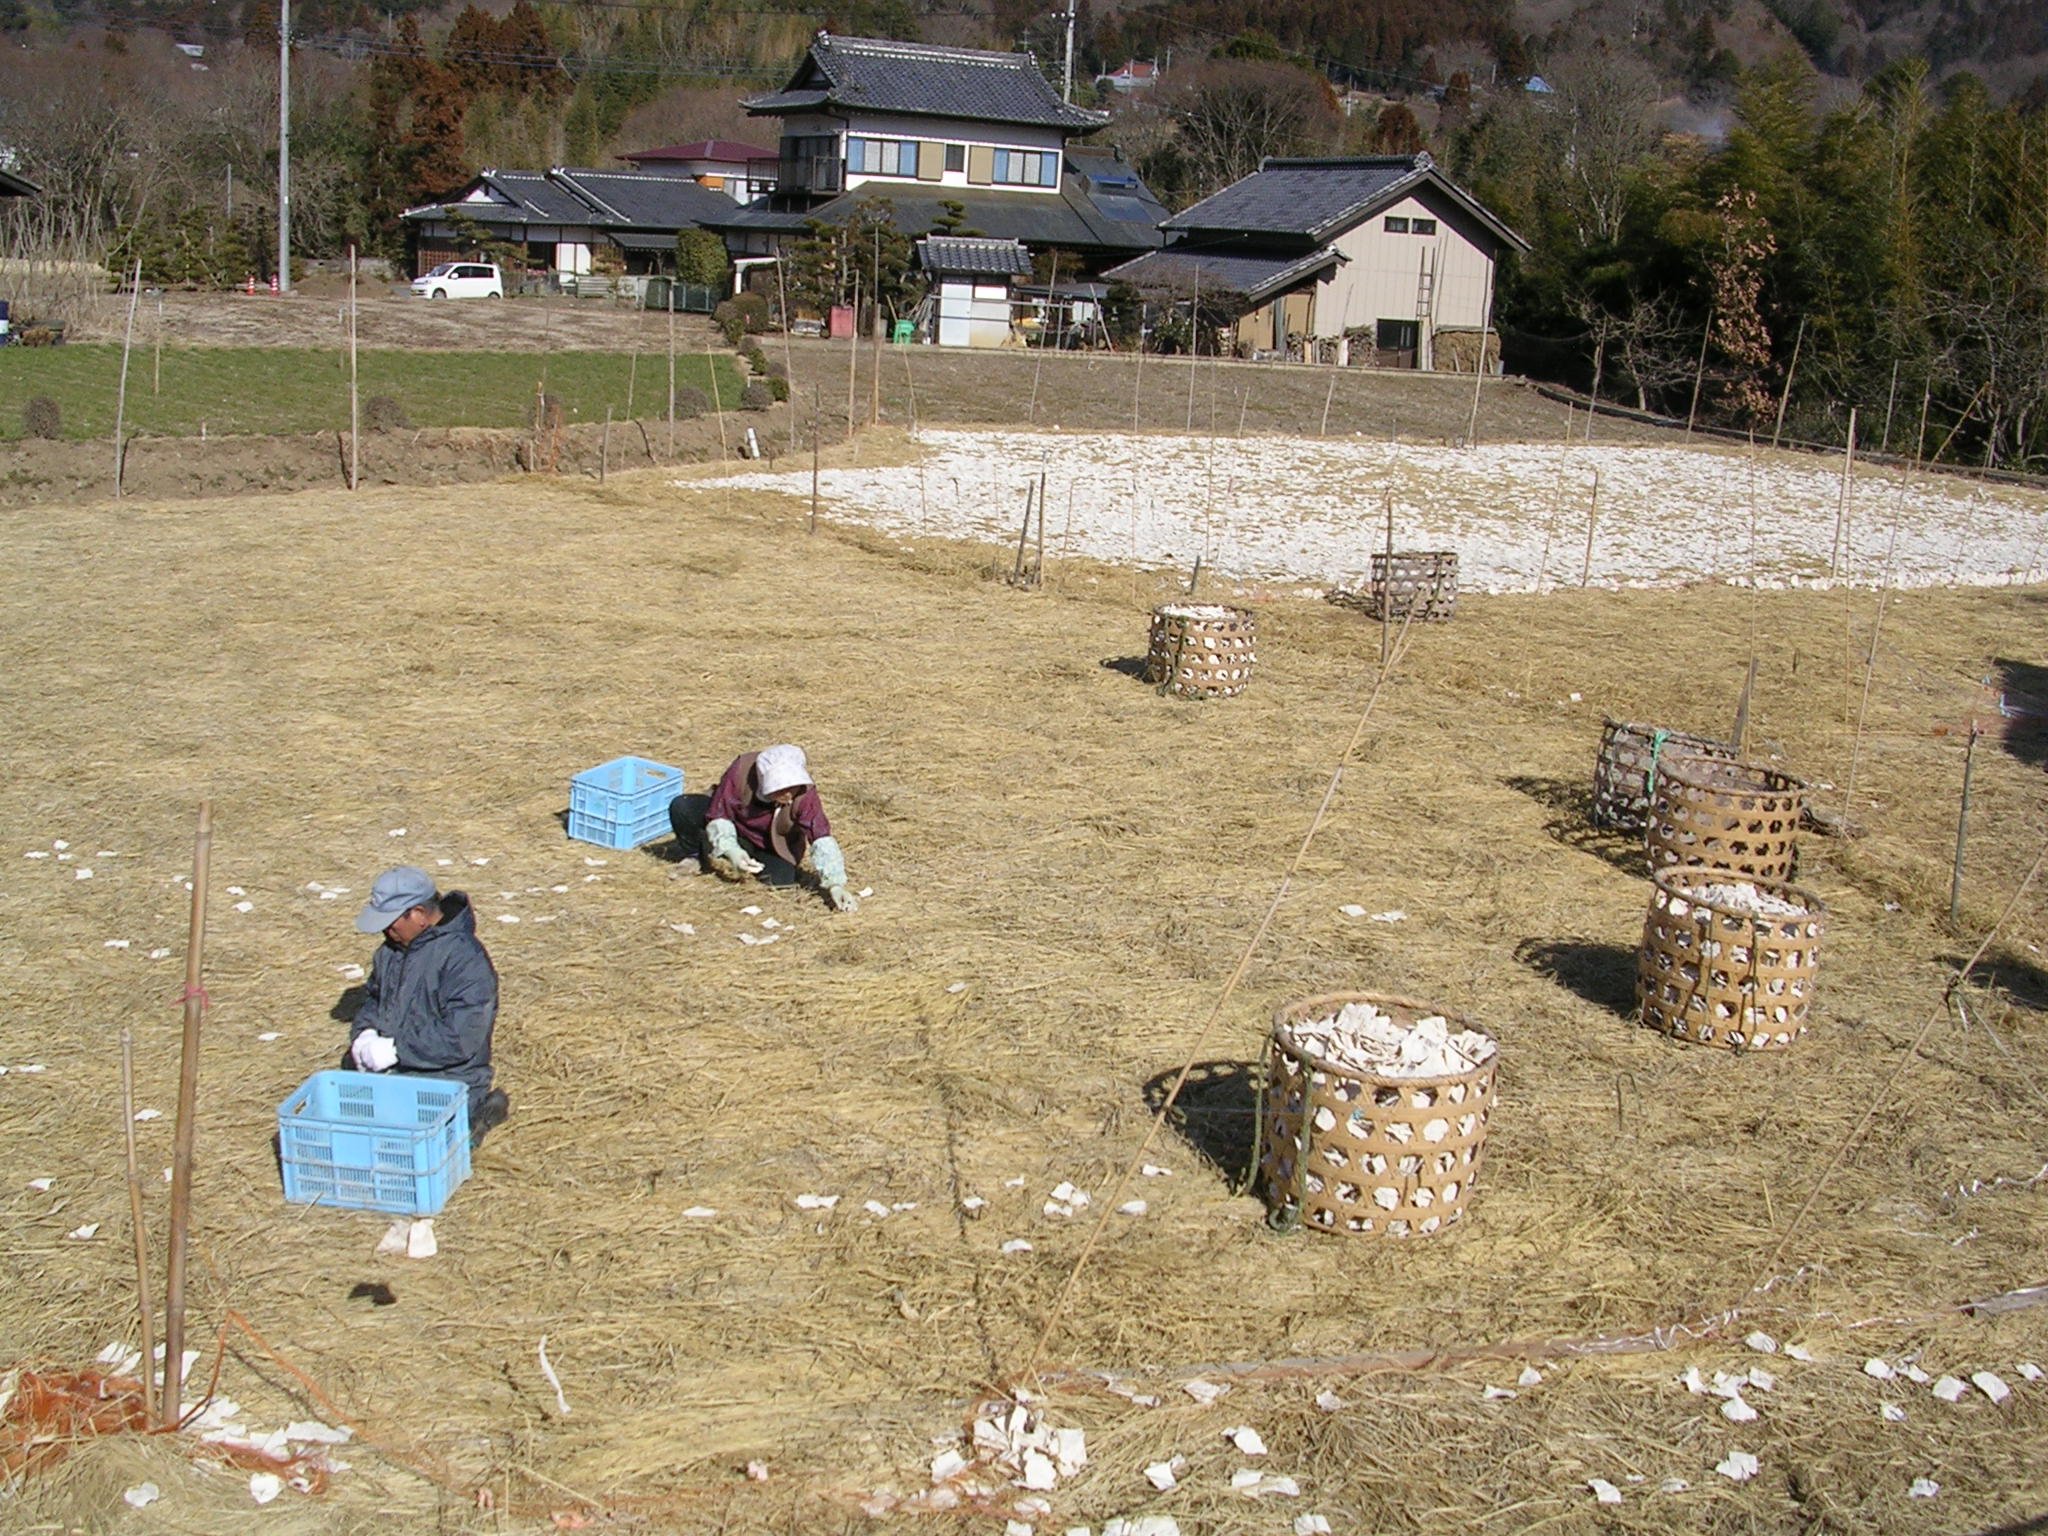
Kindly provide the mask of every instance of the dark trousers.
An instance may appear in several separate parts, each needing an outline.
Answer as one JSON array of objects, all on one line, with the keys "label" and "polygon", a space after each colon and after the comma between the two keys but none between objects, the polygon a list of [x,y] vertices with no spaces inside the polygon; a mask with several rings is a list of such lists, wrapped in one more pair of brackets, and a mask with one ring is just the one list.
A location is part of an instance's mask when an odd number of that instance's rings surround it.
[{"label": "dark trousers", "polygon": [[[704,831],[708,817],[710,797],[704,794],[684,794],[670,801],[669,814],[676,842],[675,857],[679,860],[694,860],[708,870],[709,853],[704,843]],[[759,879],[772,886],[790,886],[798,883],[799,875],[797,868],[768,849],[751,846],[743,836],[740,843],[766,866]]]}]

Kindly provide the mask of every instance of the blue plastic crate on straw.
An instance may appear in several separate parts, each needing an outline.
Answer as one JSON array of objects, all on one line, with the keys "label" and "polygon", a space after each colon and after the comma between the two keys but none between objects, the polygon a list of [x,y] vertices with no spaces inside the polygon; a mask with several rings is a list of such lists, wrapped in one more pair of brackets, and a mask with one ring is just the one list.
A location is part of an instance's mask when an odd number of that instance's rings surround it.
[{"label": "blue plastic crate on straw", "polygon": [[316,1073],[278,1107],[278,1123],[285,1199],[292,1202],[424,1216],[437,1213],[471,1172],[466,1085],[458,1080],[392,1073],[378,1074],[326,1069]]},{"label": "blue plastic crate on straw", "polygon": [[639,756],[623,756],[574,775],[571,782],[568,836],[614,849],[631,849],[665,834],[671,829],[667,811],[671,799],[685,792],[682,770]]}]

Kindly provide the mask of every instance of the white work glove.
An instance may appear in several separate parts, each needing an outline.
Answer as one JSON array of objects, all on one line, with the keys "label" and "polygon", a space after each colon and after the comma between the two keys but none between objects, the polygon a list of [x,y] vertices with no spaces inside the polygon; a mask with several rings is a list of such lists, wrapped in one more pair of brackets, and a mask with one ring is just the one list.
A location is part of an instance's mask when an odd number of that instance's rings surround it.
[{"label": "white work glove", "polygon": [[373,1073],[387,1071],[395,1067],[399,1061],[395,1041],[373,1029],[367,1029],[358,1034],[352,1043],[351,1056],[360,1070]]},{"label": "white work glove", "polygon": [[705,830],[705,844],[708,855],[716,863],[723,863],[742,875],[755,875],[763,872],[764,864],[744,850],[739,841],[734,823],[721,817],[707,822]]},{"label": "white work glove", "polygon": [[809,857],[813,872],[828,901],[837,912],[857,911],[858,901],[846,885],[847,876],[843,852],[834,838],[828,835],[817,840],[810,849]]}]

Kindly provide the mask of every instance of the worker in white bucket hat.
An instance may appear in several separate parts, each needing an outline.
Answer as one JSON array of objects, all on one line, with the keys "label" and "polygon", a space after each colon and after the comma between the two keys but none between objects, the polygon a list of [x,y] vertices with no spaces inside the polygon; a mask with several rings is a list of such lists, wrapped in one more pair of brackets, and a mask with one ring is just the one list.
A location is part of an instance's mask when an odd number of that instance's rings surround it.
[{"label": "worker in white bucket hat", "polygon": [[802,748],[785,742],[739,757],[729,766],[700,812],[690,796],[679,796],[670,805],[671,822],[685,857],[694,852],[711,871],[731,880],[757,875],[777,884],[793,883],[806,860],[821,891],[835,911],[852,912],[859,903],[848,887],[844,854],[832,833]]}]

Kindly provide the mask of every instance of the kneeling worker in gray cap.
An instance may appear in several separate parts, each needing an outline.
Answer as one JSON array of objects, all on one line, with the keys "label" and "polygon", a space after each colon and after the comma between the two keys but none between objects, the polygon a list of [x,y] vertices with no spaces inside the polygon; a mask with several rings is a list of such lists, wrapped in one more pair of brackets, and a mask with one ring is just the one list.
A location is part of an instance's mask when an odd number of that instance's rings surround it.
[{"label": "kneeling worker in gray cap", "polygon": [[402,866],[379,874],[355,925],[360,932],[384,936],[368,973],[364,1000],[351,1023],[350,1048],[343,1064],[368,1073],[390,1071],[456,1079],[467,1084],[472,1145],[507,1116],[509,1104],[505,1093],[492,1089],[491,1045],[498,998],[497,974],[476,933],[474,912],[461,892],[439,893],[431,876],[418,867]]}]

